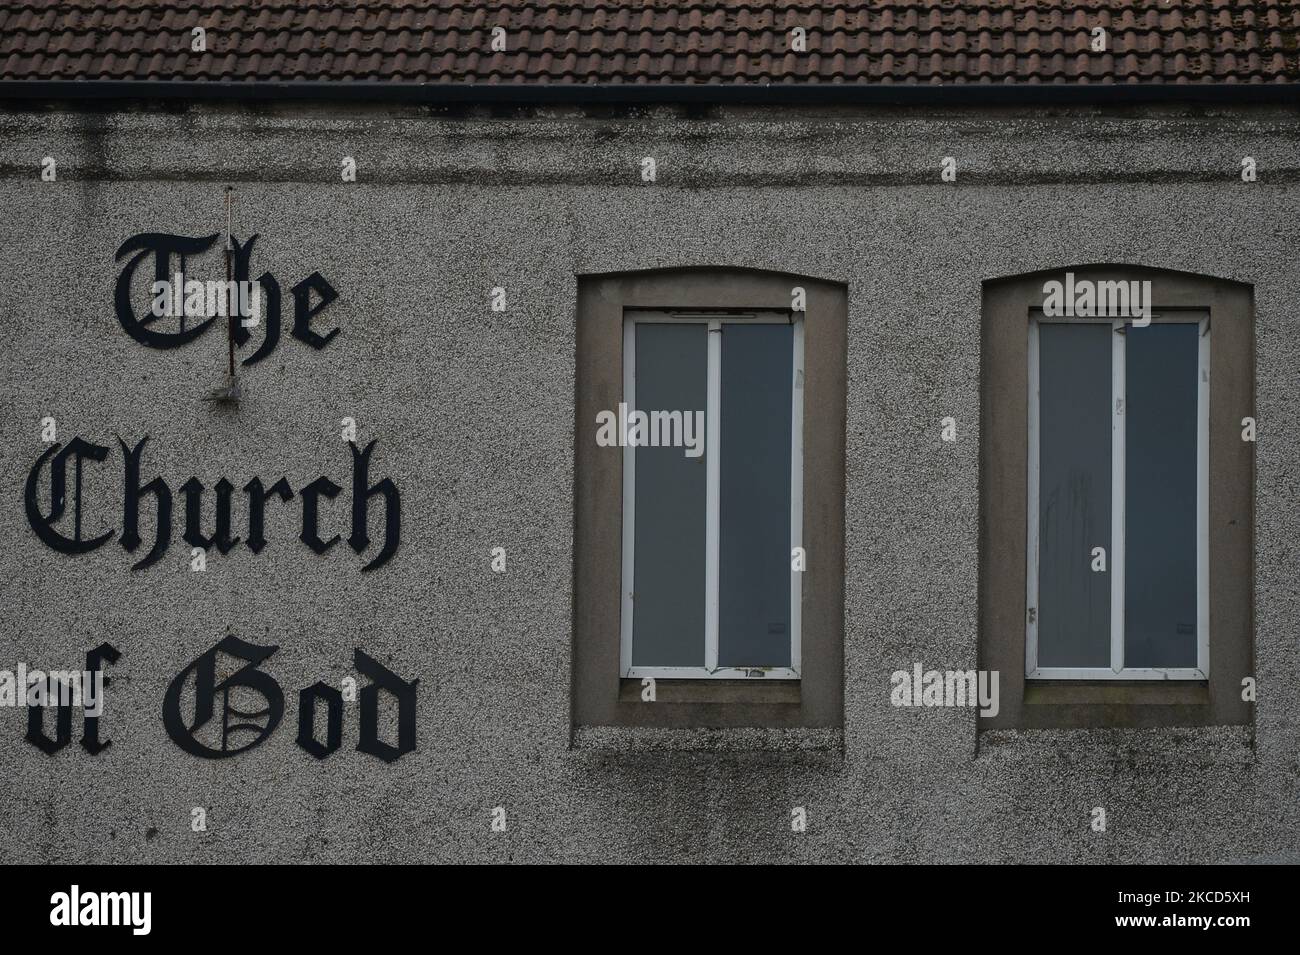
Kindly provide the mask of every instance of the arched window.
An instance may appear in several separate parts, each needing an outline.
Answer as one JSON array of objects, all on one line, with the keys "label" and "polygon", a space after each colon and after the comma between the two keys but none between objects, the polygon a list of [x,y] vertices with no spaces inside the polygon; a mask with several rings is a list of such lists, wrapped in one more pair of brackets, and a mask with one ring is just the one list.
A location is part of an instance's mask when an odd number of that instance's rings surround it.
[{"label": "arched window", "polygon": [[[842,724],[843,519],[846,297],[843,285],[778,273],[733,269],[687,269],[588,277],[580,281],[577,343],[574,700],[575,724],[837,726]],[[645,681],[654,681],[654,705],[648,705]]]},{"label": "arched window", "polygon": [[1251,673],[1252,444],[1243,438],[1244,420],[1252,415],[1253,323],[1249,287],[1208,277],[1130,266],[1079,266],[985,283],[982,346],[982,463],[981,650],[985,667],[1002,673],[1003,705],[992,726],[1241,723],[1250,718],[1239,689]]}]

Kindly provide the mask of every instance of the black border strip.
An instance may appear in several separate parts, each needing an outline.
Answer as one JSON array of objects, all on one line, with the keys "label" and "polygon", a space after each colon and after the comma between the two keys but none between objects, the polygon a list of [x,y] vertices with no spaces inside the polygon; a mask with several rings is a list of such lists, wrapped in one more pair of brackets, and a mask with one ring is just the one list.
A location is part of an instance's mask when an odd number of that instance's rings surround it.
[{"label": "black border strip", "polygon": [[436,106],[500,105],[700,105],[1061,106],[1118,105],[1163,103],[1236,104],[1279,104],[1300,106],[1300,83],[1092,84],[976,84],[551,84],[421,83],[362,81],[37,80],[33,81],[0,81],[0,101],[131,101],[176,100],[190,101],[391,103]]}]

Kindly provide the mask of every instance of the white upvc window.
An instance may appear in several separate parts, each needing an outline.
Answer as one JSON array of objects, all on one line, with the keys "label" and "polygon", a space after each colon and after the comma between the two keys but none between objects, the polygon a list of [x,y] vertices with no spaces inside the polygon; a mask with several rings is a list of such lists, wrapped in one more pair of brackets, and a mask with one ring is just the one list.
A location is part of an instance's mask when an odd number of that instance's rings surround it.
[{"label": "white upvc window", "polygon": [[1121,320],[1056,319],[1033,313],[1029,325],[1028,476],[1028,532],[1026,677],[1041,680],[1207,680],[1209,672],[1208,508],[1210,325],[1207,311],[1162,311],[1145,327]]},{"label": "white upvc window", "polygon": [[621,675],[628,678],[748,679],[795,680],[800,679],[802,549],[803,315],[770,311],[700,311],[629,309],[625,310],[623,363],[625,418],[636,412],[668,421],[672,412],[697,413],[704,426],[702,453],[692,457],[687,447],[647,443],[659,433],[625,444],[623,452]]}]

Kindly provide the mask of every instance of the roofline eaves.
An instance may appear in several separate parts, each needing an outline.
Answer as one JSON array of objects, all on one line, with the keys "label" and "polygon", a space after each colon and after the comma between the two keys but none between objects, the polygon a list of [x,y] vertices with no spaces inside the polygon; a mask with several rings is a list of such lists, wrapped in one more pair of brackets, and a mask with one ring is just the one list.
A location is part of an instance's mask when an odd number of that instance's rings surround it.
[{"label": "roofline eaves", "polygon": [[1267,104],[1300,106],[1300,83],[1020,83],[904,84],[748,83],[710,84],[426,83],[371,81],[0,80],[0,101],[65,103],[86,101],[297,102],[386,103],[434,106],[513,105],[668,105],[949,106],[1081,106],[1196,103],[1207,105]]}]

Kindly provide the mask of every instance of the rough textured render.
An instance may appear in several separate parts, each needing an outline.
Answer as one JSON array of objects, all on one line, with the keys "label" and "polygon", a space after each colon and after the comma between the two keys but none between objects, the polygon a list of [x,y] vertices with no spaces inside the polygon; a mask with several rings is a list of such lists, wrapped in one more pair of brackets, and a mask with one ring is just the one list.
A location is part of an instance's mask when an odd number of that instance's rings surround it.
[{"label": "rough textured render", "polygon": [[[1161,0],[1085,0],[1068,4],[1038,0],[996,0],[990,3],[892,2],[851,3],[834,0],[700,3],[669,0],[630,3],[611,0],[446,0],[436,3],[328,0],[249,2],[245,0],[125,0],[107,9],[102,0],[74,0],[54,5],[31,0],[0,2],[0,80],[351,80],[417,83],[902,83],[1272,83],[1300,81],[1300,3],[1295,0]],[[206,30],[206,50],[192,52],[193,28]],[[794,47],[794,29],[806,30],[806,51]],[[492,47],[494,28],[504,29],[503,46]],[[1107,41],[1100,53],[1093,46],[1099,28]]]},{"label": "rough textured render", "polygon": [[[12,263],[0,291],[3,349],[0,661],[72,667],[105,638],[120,648],[103,729],[114,745],[94,758],[74,744],[51,758],[24,741],[25,712],[0,708],[0,856],[11,861],[560,860],[1172,862],[1300,858],[1299,645],[1300,446],[1289,434],[1299,415],[1300,122],[1293,111],[1171,109],[1115,113],[718,111],[690,120],[669,109],[592,118],[572,111],[440,119],[418,110],[195,108],[182,112],[0,113],[0,239]],[[976,667],[980,305],[983,279],[1080,263],[1133,263],[1221,276],[1254,285],[1257,328],[1256,662],[1260,691],[1253,728],[977,734],[974,710],[892,708],[889,673],[904,667]],[[844,732],[640,732],[570,727],[574,344],[577,275],[686,265],[755,267],[823,277],[849,285]],[[115,449],[88,473],[88,532],[121,525],[118,437],[150,437],[144,478],[288,476],[296,488],[322,473],[345,483],[349,465],[339,419],[355,417],[362,441],[377,439],[375,471],[403,490],[403,546],[390,565],[365,576],[350,550],[317,557],[297,542],[297,507],[270,510],[263,553],[240,548],[193,574],[178,540],[160,565],[136,573],[116,541],[79,558],[54,553],[34,538],[20,499],[48,415],[65,441],[77,434]],[[290,340],[243,375],[245,396],[235,409],[204,400],[224,374],[225,342],[217,333],[170,353],[144,349],[125,336],[111,311],[118,245],[136,232],[217,233],[226,183],[235,186],[235,235],[260,234],[253,265],[291,283],[318,269],[340,293],[320,322],[343,332],[319,353]],[[286,689],[286,719],[272,739],[232,760],[209,762],[182,753],[165,734],[159,712],[168,682],[227,632],[281,648],[264,667]],[[295,745],[298,689],[350,673],[356,646],[419,685],[418,749],[390,766],[355,750],[357,711],[347,708],[341,750],[320,763]],[[41,182],[36,157],[58,157],[58,182]],[[959,182],[940,182],[942,156],[958,156]],[[358,159],[358,182],[339,182],[342,155]],[[1240,156],[1255,156],[1260,180],[1241,182]],[[508,573],[488,569],[493,546],[508,548]],[[942,417],[958,419],[957,443],[938,440]],[[658,182],[641,181],[639,160],[658,157]],[[789,831],[794,806],[808,808],[808,832]],[[191,808],[207,808],[208,832],[190,831]],[[490,311],[492,287],[508,289],[507,312]],[[1107,808],[1108,832],[1088,828],[1094,806]],[[495,806],[508,809],[509,831],[490,831]],[[325,512],[341,528],[344,504]]]}]

